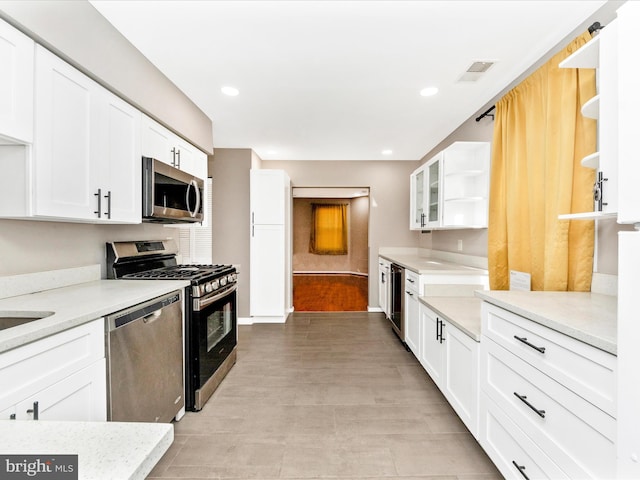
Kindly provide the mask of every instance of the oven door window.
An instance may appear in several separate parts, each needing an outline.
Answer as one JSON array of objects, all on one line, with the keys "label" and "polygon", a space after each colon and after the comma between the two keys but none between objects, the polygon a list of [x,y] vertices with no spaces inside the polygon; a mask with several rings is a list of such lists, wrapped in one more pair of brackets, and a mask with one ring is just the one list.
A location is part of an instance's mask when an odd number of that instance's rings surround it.
[{"label": "oven door window", "polygon": [[207,316],[206,343],[207,352],[211,352],[224,338],[228,333],[232,331],[233,325],[233,313],[231,303],[226,303],[221,310],[213,312]]},{"label": "oven door window", "polygon": [[236,345],[236,313],[237,299],[235,291],[199,311],[194,312],[195,331],[191,334],[195,336],[190,340],[198,353],[197,360],[191,359],[192,364],[195,368],[194,373],[199,380],[198,388],[204,384],[224,361]]}]

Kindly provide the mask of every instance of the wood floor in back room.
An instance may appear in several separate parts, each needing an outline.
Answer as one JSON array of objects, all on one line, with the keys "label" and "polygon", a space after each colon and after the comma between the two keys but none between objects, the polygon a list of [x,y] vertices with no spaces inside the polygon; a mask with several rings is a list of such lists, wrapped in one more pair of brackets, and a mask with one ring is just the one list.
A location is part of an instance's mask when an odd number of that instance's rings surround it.
[{"label": "wood floor in back room", "polygon": [[294,310],[300,312],[320,312],[359,311],[366,312],[368,305],[368,277],[356,275],[326,274],[311,275],[307,274],[295,274],[293,278],[293,302]]},{"label": "wood floor in back room", "polygon": [[188,412],[182,420],[175,423],[175,441],[148,478],[169,479],[274,479],[461,480],[499,480],[501,476],[474,438],[465,427],[413,355],[405,349],[392,332],[388,321],[379,313],[296,313],[284,324],[259,324],[239,327],[238,361],[200,413]]}]

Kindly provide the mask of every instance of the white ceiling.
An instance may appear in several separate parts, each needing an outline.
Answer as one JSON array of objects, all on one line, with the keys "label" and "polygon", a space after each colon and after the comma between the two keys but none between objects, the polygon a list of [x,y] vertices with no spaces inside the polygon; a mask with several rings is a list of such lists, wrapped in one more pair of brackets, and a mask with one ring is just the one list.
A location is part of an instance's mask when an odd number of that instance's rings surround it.
[{"label": "white ceiling", "polygon": [[[285,160],[418,160],[493,98],[606,2],[602,1],[476,1],[126,1],[98,0],[90,2],[133,44],[213,120],[214,148],[252,148],[261,158]],[[475,83],[457,81],[471,63],[482,59],[498,62]],[[419,90],[434,85],[441,91],[435,97],[422,97]],[[220,92],[222,86],[235,86],[241,93],[233,98]],[[390,155],[380,153],[387,148],[394,152]]]}]

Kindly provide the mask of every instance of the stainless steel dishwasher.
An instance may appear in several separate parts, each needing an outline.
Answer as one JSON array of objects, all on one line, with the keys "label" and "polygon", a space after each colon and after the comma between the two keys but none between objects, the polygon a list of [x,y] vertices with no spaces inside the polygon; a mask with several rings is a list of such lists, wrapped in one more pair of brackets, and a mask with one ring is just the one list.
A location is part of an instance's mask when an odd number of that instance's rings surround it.
[{"label": "stainless steel dishwasher", "polygon": [[108,380],[107,391],[107,419],[113,421],[142,422],[170,422],[184,405],[182,313],[182,292],[176,291],[126,309],[106,317],[107,376]]}]

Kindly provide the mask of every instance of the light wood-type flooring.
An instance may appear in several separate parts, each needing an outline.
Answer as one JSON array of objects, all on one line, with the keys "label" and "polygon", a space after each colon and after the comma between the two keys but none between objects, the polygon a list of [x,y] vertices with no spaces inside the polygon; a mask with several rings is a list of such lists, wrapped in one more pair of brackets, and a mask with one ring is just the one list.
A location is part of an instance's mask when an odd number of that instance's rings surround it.
[{"label": "light wood-type flooring", "polygon": [[201,412],[188,414],[175,425],[175,441],[148,478],[292,479],[491,480],[502,478],[476,441],[464,426],[412,354],[402,346],[381,314],[353,313],[295,313],[283,325],[263,324],[239,327],[238,361]]}]

